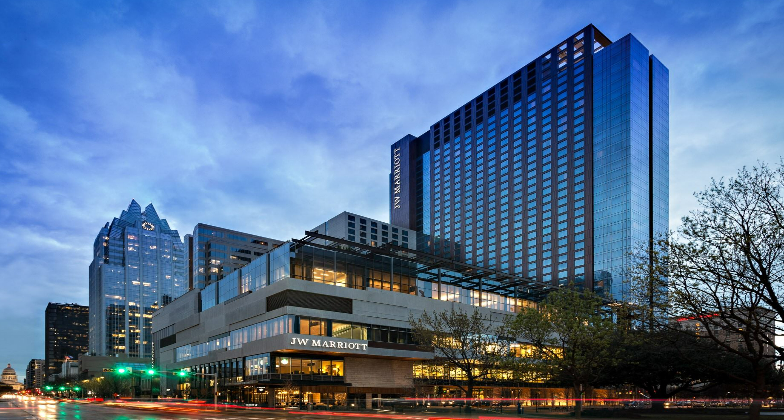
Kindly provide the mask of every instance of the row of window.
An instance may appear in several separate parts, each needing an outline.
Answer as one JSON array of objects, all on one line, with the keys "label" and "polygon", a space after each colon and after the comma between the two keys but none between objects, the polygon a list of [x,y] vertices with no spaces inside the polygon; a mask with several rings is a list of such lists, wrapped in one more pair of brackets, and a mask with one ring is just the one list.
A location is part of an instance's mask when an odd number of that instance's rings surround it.
[{"label": "row of window", "polygon": [[324,358],[326,357],[288,356],[272,355],[266,353],[245,358],[244,367],[245,380],[258,379],[257,376],[276,373],[285,375],[289,374],[298,375],[323,375],[340,377],[344,375],[344,361],[340,359]]},{"label": "row of window", "polygon": [[254,324],[240,329],[234,330],[227,334],[212,338],[205,343],[185,345],[175,348],[175,361],[182,361],[205,356],[210,352],[221,349],[234,349],[241,348],[243,344],[252,341],[292,332],[295,320],[294,316],[287,315]]},{"label": "row of window", "polygon": [[203,343],[180,346],[175,349],[175,361],[182,361],[204,356],[213,351],[221,349],[231,350],[240,348],[246,343],[282,334],[295,333],[306,335],[325,336],[338,338],[407,344],[414,344],[413,338],[409,329],[403,328],[356,323],[304,316],[285,315],[251,325],[214,337]]},{"label": "row of window", "polygon": [[[355,224],[357,218],[353,215],[348,215],[348,226],[354,228],[356,227]],[[367,224],[367,220],[363,218],[359,218],[360,228],[362,230],[366,230]],[[393,233],[397,233],[401,230],[403,235],[408,235],[408,233],[405,229],[399,229],[398,227],[392,226],[391,229]],[[370,224],[371,228],[378,228],[380,224],[375,221],[371,221]],[[389,229],[389,225],[381,223],[381,229],[385,231]]]},{"label": "row of window", "polygon": [[299,319],[299,334],[307,335],[328,336],[339,338],[385,342],[401,344],[415,344],[410,330],[405,328],[374,325],[331,320],[321,318],[300,316]]},{"label": "row of window", "polygon": [[[582,139],[584,138],[582,120],[581,116],[583,112],[582,90],[583,88],[582,78],[583,66],[581,62],[576,68],[574,80],[576,84],[574,91],[576,92],[575,109],[574,115],[577,126],[575,130],[575,146],[574,144],[575,155],[581,155],[583,148],[583,143]],[[530,126],[529,135],[530,142],[529,143],[529,163],[533,163],[533,167],[529,174],[531,177],[528,183],[529,187],[535,187],[536,174],[535,167],[536,160],[535,157],[537,144],[535,127],[536,117],[535,94],[532,94],[529,98],[528,114]],[[559,120],[559,132],[565,131],[567,126],[567,122],[565,118],[561,118],[566,114],[565,90],[567,86],[565,75],[559,79],[559,110],[558,114]],[[566,170],[566,162],[565,158],[568,147],[565,134],[561,133],[559,136],[558,151],[559,165],[564,165],[558,168]],[[482,188],[483,179],[480,173],[484,171],[481,167],[481,158],[484,156],[480,144],[477,148],[477,162],[480,166],[477,170],[478,177],[477,188]],[[482,242],[484,238],[482,229],[483,223],[481,212],[477,213],[477,228],[474,232],[479,240],[477,245],[482,246]],[[546,141],[541,144],[543,151],[543,156],[542,160],[548,160],[550,156],[550,149],[549,132],[542,135]],[[560,204],[567,204],[565,193],[568,186],[565,178],[562,182],[559,178],[558,192],[559,190],[559,197],[563,196]],[[439,202],[436,200],[435,225],[435,231],[441,230],[440,219],[440,211]],[[472,214],[469,203],[465,212],[466,216],[466,230],[471,230],[473,221],[470,217]],[[515,105],[515,124],[522,122],[522,109],[520,109],[520,103]],[[459,217],[454,218],[455,237],[460,239],[460,230],[461,226]],[[546,171],[542,190],[545,196],[549,193],[549,177],[545,176],[550,173]],[[522,214],[522,197],[515,200],[515,209],[518,214]],[[450,220],[444,222],[443,236],[450,237]],[[574,189],[581,195],[582,185],[584,185],[581,178],[575,180],[575,184]],[[488,152],[488,161],[494,164],[495,160],[495,148],[491,147]],[[517,139],[514,150],[515,155],[519,155],[521,151],[521,141]],[[494,189],[495,180],[494,171],[487,171],[491,173],[489,189]],[[522,252],[518,252],[514,255],[519,258],[516,260],[518,267],[523,265]],[[542,113],[543,118],[548,116],[551,103],[547,102]],[[455,146],[455,162],[458,166],[460,159],[459,155],[460,151],[459,146]],[[508,148],[502,146],[502,153],[501,158],[504,162],[508,157]],[[492,245],[489,254],[491,264],[495,263],[494,245]],[[575,221],[576,229],[581,233],[583,229],[579,216]],[[520,127],[518,124],[514,129],[516,139],[521,138]],[[501,262],[508,261],[508,248],[503,251]],[[471,178],[466,179],[466,193],[470,194]],[[458,178],[455,184],[455,196],[458,197],[460,187]],[[495,237],[495,233],[491,224],[491,229],[488,240],[492,241]],[[488,198],[491,208],[496,203],[492,194]],[[450,212],[449,201],[445,200],[444,212]],[[470,177],[470,163],[463,167],[467,173],[467,177]],[[469,245],[467,240],[466,250],[469,254],[469,263],[471,257],[470,252],[473,247]],[[501,230],[502,237],[507,236],[506,232],[508,228],[502,225]],[[515,231],[515,237],[522,237],[522,230],[518,228]],[[508,116],[502,114],[501,124],[508,122]],[[531,203],[535,203],[536,197],[536,193],[528,197]],[[440,174],[436,174],[436,187],[440,185]],[[492,209],[488,212],[488,216],[492,219],[496,211]],[[502,183],[502,191],[508,195],[508,188],[503,186],[508,184]],[[566,228],[566,224],[559,221],[558,228]],[[444,194],[449,194],[451,191],[448,185],[444,190]],[[502,212],[502,219],[506,220],[508,217],[508,213]],[[478,200],[484,197],[482,193],[478,192],[476,196]],[[439,150],[435,150],[435,160],[439,159]],[[543,233],[548,234],[548,226],[543,226]],[[516,180],[522,174],[518,171],[514,173]],[[576,204],[582,204],[581,197],[574,197],[578,200]],[[533,237],[530,245],[534,245],[534,253],[536,241]],[[518,167],[522,167],[522,162],[520,161],[514,163]],[[471,151],[470,147],[466,144],[466,150],[467,154]],[[446,145],[444,148],[444,154],[448,153],[449,149]],[[446,160],[444,167],[448,169],[450,163]],[[576,250],[582,248],[582,242],[578,243]],[[549,218],[543,221],[543,225],[548,225]],[[484,202],[478,201],[476,206],[479,207]],[[459,209],[459,203],[456,203],[455,207],[457,212]],[[440,198],[438,194],[438,187],[436,190],[436,199]],[[444,180],[449,178],[448,170]],[[502,172],[502,178],[509,172]],[[502,136],[506,135],[504,126]],[[465,201],[470,202],[470,197],[467,197]],[[582,164],[582,160],[578,160],[577,164]],[[550,200],[543,198],[543,201],[549,202]],[[550,90],[548,85],[544,90]],[[471,141],[469,136],[465,141]],[[477,137],[477,144],[481,142]],[[438,161],[434,166],[439,166]],[[582,156],[574,156],[579,159]],[[528,210],[532,210],[530,204]],[[467,138],[470,133],[466,133]],[[502,140],[502,145],[506,143]],[[520,184],[516,189],[520,189]],[[532,226],[535,227],[532,220]],[[482,253],[481,249],[478,254]],[[459,143],[458,139],[455,143]]]}]

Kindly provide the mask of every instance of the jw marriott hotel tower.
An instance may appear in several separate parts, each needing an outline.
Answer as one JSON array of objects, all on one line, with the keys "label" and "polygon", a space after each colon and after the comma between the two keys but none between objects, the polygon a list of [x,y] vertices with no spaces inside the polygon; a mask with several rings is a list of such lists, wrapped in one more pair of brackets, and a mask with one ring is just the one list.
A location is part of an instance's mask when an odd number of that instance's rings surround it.
[{"label": "jw marriott hotel tower", "polygon": [[560,43],[430,126],[421,136],[407,135],[391,146],[390,223],[418,231],[418,248],[445,257],[522,276],[557,286],[571,283],[620,300],[625,294],[624,272],[629,266],[633,248],[668,230],[669,148],[668,69],[631,34],[612,42],[591,24]]}]

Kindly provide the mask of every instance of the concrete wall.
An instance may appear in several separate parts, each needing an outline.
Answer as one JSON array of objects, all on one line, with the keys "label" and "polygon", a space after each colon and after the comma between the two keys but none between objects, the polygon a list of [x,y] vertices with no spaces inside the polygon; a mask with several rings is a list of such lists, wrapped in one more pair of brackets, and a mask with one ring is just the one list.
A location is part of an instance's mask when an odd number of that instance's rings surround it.
[{"label": "concrete wall", "polygon": [[345,369],[345,381],[355,387],[377,387],[381,386],[389,388],[410,388],[414,386],[413,381],[413,367],[414,361],[408,360],[379,359],[348,357],[344,357]]}]

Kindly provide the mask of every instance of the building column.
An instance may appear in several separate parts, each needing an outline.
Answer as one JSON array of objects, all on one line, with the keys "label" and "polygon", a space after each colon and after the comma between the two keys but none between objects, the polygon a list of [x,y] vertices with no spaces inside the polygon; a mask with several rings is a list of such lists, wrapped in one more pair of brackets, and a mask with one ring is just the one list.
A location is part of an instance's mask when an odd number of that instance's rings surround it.
[{"label": "building column", "polygon": [[267,406],[270,407],[275,407],[275,388],[268,387],[267,390]]},{"label": "building column", "polygon": [[373,399],[373,394],[371,393],[366,393],[365,396],[365,408],[370,409],[372,409],[373,408],[372,403]]}]

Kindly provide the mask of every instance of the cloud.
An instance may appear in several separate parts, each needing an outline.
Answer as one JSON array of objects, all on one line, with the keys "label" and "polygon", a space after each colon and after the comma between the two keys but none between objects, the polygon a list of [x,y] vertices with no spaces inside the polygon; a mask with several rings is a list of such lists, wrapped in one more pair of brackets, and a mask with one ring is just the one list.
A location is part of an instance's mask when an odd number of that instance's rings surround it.
[{"label": "cloud", "polygon": [[215,15],[222,23],[227,32],[234,34],[242,32],[250,27],[257,20],[256,2],[249,0],[226,0],[218,2],[208,2],[208,8],[211,13]]}]

